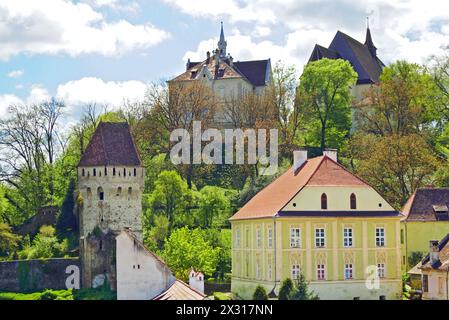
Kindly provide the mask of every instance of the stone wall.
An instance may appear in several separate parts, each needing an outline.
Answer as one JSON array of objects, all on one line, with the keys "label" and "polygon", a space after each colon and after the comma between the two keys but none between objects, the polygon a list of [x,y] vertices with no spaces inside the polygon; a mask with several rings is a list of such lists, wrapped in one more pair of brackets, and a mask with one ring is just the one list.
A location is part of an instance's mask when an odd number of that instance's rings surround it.
[{"label": "stone wall", "polygon": [[47,289],[53,289],[55,290],[66,289],[66,280],[72,273],[67,270],[67,267],[72,266],[76,266],[79,271],[80,265],[79,258],[67,258],[65,259],[28,260],[20,260],[0,262],[0,291],[13,292],[30,292],[41,291]]}]

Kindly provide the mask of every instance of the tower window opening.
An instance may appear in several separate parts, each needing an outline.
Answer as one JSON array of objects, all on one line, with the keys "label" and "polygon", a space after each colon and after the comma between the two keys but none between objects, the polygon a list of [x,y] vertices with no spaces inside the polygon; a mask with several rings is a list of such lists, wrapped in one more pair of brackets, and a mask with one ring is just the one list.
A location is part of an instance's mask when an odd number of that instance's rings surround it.
[{"label": "tower window opening", "polygon": [[93,172],[93,176],[96,176],[96,169],[94,167]]},{"label": "tower window opening", "polygon": [[98,197],[99,200],[102,201],[104,200],[104,192],[102,188],[103,187],[98,187],[97,191]]},{"label": "tower window opening", "polygon": [[116,176],[116,168],[113,168],[113,176]]},{"label": "tower window opening", "polygon": [[134,168],[134,176],[137,176],[137,170],[138,169]]},{"label": "tower window opening", "polygon": [[84,178],[85,174],[85,169],[83,167],[82,171],[82,175]]},{"label": "tower window opening", "polygon": [[107,167],[105,167],[104,170],[104,175],[107,176],[108,172]]},{"label": "tower window opening", "polygon": [[126,174],[126,168],[124,168],[123,171],[123,175],[125,178]]}]

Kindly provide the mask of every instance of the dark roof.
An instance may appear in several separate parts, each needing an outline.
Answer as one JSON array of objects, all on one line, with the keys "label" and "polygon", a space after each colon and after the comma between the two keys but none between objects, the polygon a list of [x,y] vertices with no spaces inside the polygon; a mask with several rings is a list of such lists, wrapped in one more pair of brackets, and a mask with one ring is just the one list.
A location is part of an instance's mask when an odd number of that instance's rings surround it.
[{"label": "dark roof", "polygon": [[373,55],[375,48],[371,38],[371,34],[368,28],[367,35],[366,44],[363,44],[353,38],[342,32],[338,31],[330,45],[327,49],[321,46],[316,45],[308,62],[318,60],[323,58],[336,59],[340,58],[351,63],[358,76],[357,84],[370,83],[374,83],[378,82],[384,66],[383,62],[375,55]]},{"label": "dark roof", "polygon": [[449,205],[449,188],[418,188],[409,199],[402,209],[402,214],[405,216],[404,221],[442,221],[449,220],[449,216],[447,212],[440,213],[436,212],[434,206],[439,207],[443,207]]},{"label": "dark roof", "polygon": [[216,69],[214,57],[213,56],[201,62],[191,62],[187,63],[187,70],[170,81],[184,81],[195,80],[199,78],[203,68],[207,68],[216,80],[234,78],[242,78],[246,80],[254,86],[265,86],[269,80],[271,69],[270,59],[265,60],[245,61],[239,61],[231,63],[230,58],[220,58],[218,70]]},{"label": "dark roof", "polygon": [[305,217],[399,217],[400,215],[398,211],[324,211],[280,211],[277,216],[284,217],[296,217],[300,216]]},{"label": "dark roof", "polygon": [[269,73],[271,67],[270,64],[270,59],[265,60],[247,61],[239,61],[234,63],[234,67],[241,73],[255,86],[261,86],[265,85],[268,81]]},{"label": "dark roof", "polygon": [[78,165],[79,166],[98,166],[115,165],[136,166],[140,166],[141,162],[129,129],[129,125],[124,122],[119,123],[101,122],[94,133]]},{"label": "dark roof", "polygon": [[449,271],[449,234],[447,234],[438,244],[439,256],[439,260],[435,263],[432,265],[430,262],[430,255],[428,254],[425,256],[421,262],[421,269],[437,269],[445,271]]}]

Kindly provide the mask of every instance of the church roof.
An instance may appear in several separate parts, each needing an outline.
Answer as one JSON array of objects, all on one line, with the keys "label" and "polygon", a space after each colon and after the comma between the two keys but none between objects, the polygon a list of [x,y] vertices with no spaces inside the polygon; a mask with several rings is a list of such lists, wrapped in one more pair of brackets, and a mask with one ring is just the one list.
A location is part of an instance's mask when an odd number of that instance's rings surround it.
[{"label": "church roof", "polygon": [[218,68],[216,68],[215,60],[213,56],[201,62],[188,62],[187,66],[188,70],[169,81],[173,82],[180,81],[198,80],[200,78],[202,69],[206,67],[215,80],[240,78],[246,80],[254,86],[264,86],[268,82],[271,66],[270,59],[265,60],[245,61],[239,61],[231,63],[229,58],[220,58]]},{"label": "church roof", "polygon": [[78,166],[98,166],[115,165],[136,166],[140,166],[141,162],[129,128],[128,124],[124,122],[117,123],[107,122],[101,122],[96,129],[85,151],[82,156]]},{"label": "church roof", "polygon": [[[265,218],[290,215],[331,216],[339,216],[349,214],[346,212],[323,211],[315,212],[305,212],[283,211],[283,209],[295,195],[299,193],[305,186],[334,186],[338,187],[342,186],[363,187],[372,188],[367,183],[327,156],[326,155],[307,160],[299,169],[295,171],[291,168],[259,192],[238,211],[230,220]],[[396,216],[400,214],[396,211],[387,211],[365,212],[358,211],[359,216],[370,216],[372,215],[381,216],[385,215]],[[353,215],[355,213],[348,213]]]},{"label": "church roof", "polygon": [[407,201],[402,210],[402,214],[405,216],[404,221],[449,221],[449,216],[448,208],[449,204],[449,188],[418,188]]},{"label": "church roof", "polygon": [[375,55],[376,49],[373,43],[370,31],[368,28],[365,45],[346,34],[340,31],[337,32],[328,49],[318,45],[316,45],[309,59],[309,62],[318,60],[323,58],[334,59],[341,59],[349,61],[358,75],[358,79],[357,84],[372,83],[378,82],[384,66],[383,62]]}]

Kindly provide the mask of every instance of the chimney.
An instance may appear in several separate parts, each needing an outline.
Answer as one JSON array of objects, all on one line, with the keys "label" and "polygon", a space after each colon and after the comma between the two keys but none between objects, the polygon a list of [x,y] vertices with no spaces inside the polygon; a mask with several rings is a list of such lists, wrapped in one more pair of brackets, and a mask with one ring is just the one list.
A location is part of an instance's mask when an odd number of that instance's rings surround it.
[{"label": "chimney", "polygon": [[207,51],[207,57],[206,64],[209,64],[210,60],[210,51]]},{"label": "chimney", "polygon": [[334,161],[337,162],[337,149],[326,149],[323,151],[323,155],[328,157]]},{"label": "chimney", "polygon": [[186,64],[186,71],[189,70],[191,60],[190,62],[190,58],[188,58],[188,60]]},{"label": "chimney", "polygon": [[438,248],[439,241],[435,240],[430,240],[429,243],[429,252],[430,264],[433,265],[439,261],[439,246]]},{"label": "chimney", "polygon": [[214,54],[215,62],[215,67],[218,68],[219,64],[220,52],[218,48],[215,51],[215,56]]},{"label": "chimney", "polygon": [[231,56],[229,56],[229,63],[232,68],[233,66],[233,57]]},{"label": "chimney", "polygon": [[293,152],[293,170],[296,172],[307,160],[308,154],[307,150],[299,150]]}]

